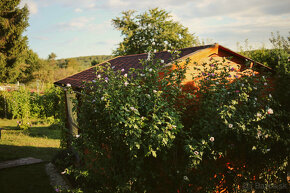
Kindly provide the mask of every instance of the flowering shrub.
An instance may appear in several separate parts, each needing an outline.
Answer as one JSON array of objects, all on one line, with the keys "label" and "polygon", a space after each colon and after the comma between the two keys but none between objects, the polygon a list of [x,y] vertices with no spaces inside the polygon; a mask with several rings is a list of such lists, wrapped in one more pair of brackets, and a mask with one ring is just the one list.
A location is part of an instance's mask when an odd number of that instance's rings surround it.
[{"label": "flowering shrub", "polygon": [[244,182],[251,182],[256,179],[260,182],[268,184],[285,182],[285,174],[289,151],[289,114],[283,111],[270,93],[272,89],[268,77],[254,74],[249,69],[247,75],[239,72],[233,68],[229,68],[225,63],[212,60],[210,64],[204,64],[202,70],[195,78],[195,89],[181,91],[189,59],[183,67],[176,62],[177,69],[173,70],[162,66],[163,61],[155,59],[151,56],[146,61],[142,61],[143,69],[131,69],[127,75],[122,71],[114,71],[114,66],[99,66],[97,70],[97,79],[86,85],[79,108],[78,120],[80,129],[79,134],[73,141],[73,146],[80,159],[79,165],[70,167],[67,173],[75,176],[77,181],[85,192],[93,191],[102,192],[212,192],[218,189],[226,189],[230,191],[240,190]]},{"label": "flowering shrub", "polygon": [[[231,192],[241,190],[242,185],[247,182],[251,182],[255,179],[264,184],[282,183],[286,183],[286,168],[289,151],[289,118],[289,113],[282,110],[281,106],[276,102],[271,93],[275,90],[272,88],[271,77],[264,72],[262,73],[264,76],[253,73],[251,70],[247,70],[242,73],[233,68],[229,68],[221,62],[212,60],[210,65],[205,64],[202,66],[204,70],[197,78],[196,84],[200,87],[195,93],[200,97],[192,104],[198,108],[196,112],[188,108],[186,128],[184,144],[187,155],[187,167],[184,171],[184,175],[189,177],[188,185],[192,184],[194,185],[184,187],[188,192],[195,191],[200,187],[208,191],[212,191],[216,188],[217,184]],[[209,183],[207,179],[213,179]],[[195,168],[193,171],[189,168]]]}]

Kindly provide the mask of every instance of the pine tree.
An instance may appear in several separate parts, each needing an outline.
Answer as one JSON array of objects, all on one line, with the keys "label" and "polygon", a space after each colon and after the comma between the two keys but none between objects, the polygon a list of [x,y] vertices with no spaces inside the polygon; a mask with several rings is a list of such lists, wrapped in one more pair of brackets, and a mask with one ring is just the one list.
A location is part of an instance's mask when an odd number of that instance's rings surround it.
[{"label": "pine tree", "polygon": [[27,41],[28,43],[27,37],[22,35],[25,30],[28,26],[28,18],[29,12],[27,6],[22,7],[24,8],[19,8],[20,0],[1,0],[0,3],[0,82],[14,82],[20,80],[24,77],[26,77],[25,73],[29,67],[25,62],[26,57],[28,49]]},{"label": "pine tree", "polygon": [[121,31],[121,33],[124,37],[123,41],[119,45],[117,49],[113,51],[113,55],[123,55],[144,53],[148,51],[149,49],[157,51],[170,50],[175,49],[179,49],[192,46],[198,44],[198,38],[192,34],[188,32],[188,28],[184,27],[178,22],[173,21],[171,18],[170,13],[162,9],[157,8],[153,9],[150,9],[147,11],[138,15],[135,14],[135,11],[130,10],[122,13],[123,15],[122,17],[118,17],[112,20],[112,24],[116,29]]}]

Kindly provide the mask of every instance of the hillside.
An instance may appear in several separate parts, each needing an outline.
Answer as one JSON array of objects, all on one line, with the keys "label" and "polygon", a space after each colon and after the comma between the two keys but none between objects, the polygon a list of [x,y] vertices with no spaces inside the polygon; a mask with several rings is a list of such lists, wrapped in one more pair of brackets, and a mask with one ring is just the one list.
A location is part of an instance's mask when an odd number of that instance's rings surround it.
[{"label": "hillside", "polygon": [[82,69],[85,68],[89,67],[110,59],[114,57],[110,55],[94,55],[92,56],[86,56],[76,57],[61,59],[55,60],[57,61],[57,65],[61,67],[64,67],[68,65],[68,63],[72,63],[76,65],[81,67]]}]

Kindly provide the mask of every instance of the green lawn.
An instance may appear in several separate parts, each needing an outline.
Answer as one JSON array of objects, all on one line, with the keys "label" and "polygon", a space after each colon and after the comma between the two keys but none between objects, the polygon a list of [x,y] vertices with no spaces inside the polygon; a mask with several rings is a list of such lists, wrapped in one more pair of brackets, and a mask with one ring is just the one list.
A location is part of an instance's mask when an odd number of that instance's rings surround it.
[{"label": "green lawn", "polygon": [[[21,130],[17,130],[16,126],[17,124],[15,120],[0,119],[0,128],[3,128],[2,132],[2,136],[0,140],[0,161],[4,161],[26,157],[40,158],[47,162],[56,154],[59,149],[60,143],[60,130],[50,130],[47,125],[42,125],[34,126],[26,131]],[[26,193],[53,192],[53,188],[49,184],[49,179],[45,172],[45,163],[31,165],[5,169],[0,170],[0,193]]]}]

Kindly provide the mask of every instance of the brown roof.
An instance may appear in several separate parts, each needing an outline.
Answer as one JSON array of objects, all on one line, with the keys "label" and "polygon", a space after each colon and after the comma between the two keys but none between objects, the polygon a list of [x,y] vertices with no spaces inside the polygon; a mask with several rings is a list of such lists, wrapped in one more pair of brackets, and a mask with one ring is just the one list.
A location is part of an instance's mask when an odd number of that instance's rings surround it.
[{"label": "brown roof", "polygon": [[[108,62],[108,64],[109,62],[113,68],[114,65],[114,70],[119,70],[124,69],[124,73],[128,73],[131,67],[132,68],[138,69],[142,68],[140,61],[141,60],[147,59],[148,53],[143,53],[145,54],[137,54],[133,55],[121,56],[117,57],[103,63],[97,65],[103,65]],[[74,88],[81,88],[84,82],[88,82],[93,80],[96,79],[96,67],[92,67],[88,69],[53,83],[60,86],[65,86],[69,84]],[[186,48],[180,50],[179,49],[180,53],[178,58],[181,58],[185,56],[206,48],[212,47],[215,45],[204,45],[206,46],[202,46]],[[171,55],[172,54],[167,51],[161,51],[163,52],[159,52],[155,53],[155,58],[158,59],[164,60],[164,64],[167,64],[171,62]]]}]

